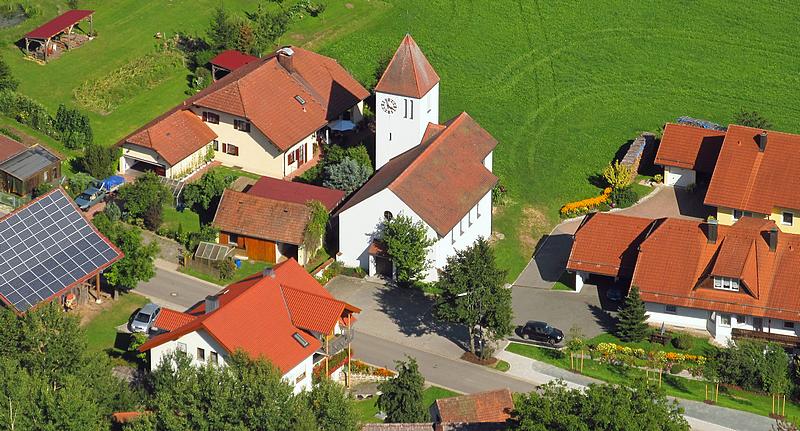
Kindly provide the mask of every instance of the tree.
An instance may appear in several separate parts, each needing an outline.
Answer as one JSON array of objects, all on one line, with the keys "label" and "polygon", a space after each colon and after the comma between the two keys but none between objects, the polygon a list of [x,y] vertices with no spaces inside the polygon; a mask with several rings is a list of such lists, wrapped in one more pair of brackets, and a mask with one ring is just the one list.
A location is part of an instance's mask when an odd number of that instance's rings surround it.
[{"label": "tree", "polygon": [[769,129],[773,126],[768,120],[755,111],[749,111],[741,110],[734,114],[733,119],[733,123],[736,124],[756,128],[765,129]]},{"label": "tree", "polygon": [[423,402],[424,378],[419,371],[417,362],[414,358],[408,357],[406,361],[396,361],[396,369],[398,374],[394,377],[379,384],[378,389],[381,393],[378,398],[377,405],[386,415],[386,422],[393,423],[408,423],[423,422],[429,419]]},{"label": "tree", "polygon": [[[215,8],[211,23],[206,33],[209,43],[214,50],[221,51],[230,48],[235,40],[235,29],[230,17],[225,9],[222,6]],[[199,66],[204,66],[204,64],[200,64]]]},{"label": "tree", "polygon": [[621,164],[617,159],[614,163],[610,163],[604,168],[602,175],[612,189],[616,190],[619,189],[624,189],[630,186],[633,182],[636,176],[636,173],[631,166]]},{"label": "tree", "polygon": [[348,194],[356,190],[369,179],[371,172],[365,167],[347,156],[340,163],[332,164],[326,164],[323,170],[324,177],[323,186],[344,191]]},{"label": "tree", "polygon": [[113,146],[110,147],[97,144],[89,144],[84,149],[83,155],[77,160],[78,168],[83,172],[87,173],[95,178],[103,179],[113,175],[116,173],[119,160],[122,154],[121,148]]},{"label": "tree", "polygon": [[154,241],[146,245],[142,243],[141,231],[135,227],[126,227],[120,222],[112,222],[105,213],[99,213],[94,216],[93,222],[99,231],[104,235],[124,253],[124,257],[112,265],[104,274],[109,283],[126,291],[135,288],[140,281],[146,281],[152,278],[155,274],[154,260],[160,250],[158,244]]},{"label": "tree", "polygon": [[66,180],[65,188],[69,194],[73,198],[77,196],[81,193],[90,185],[94,178],[87,174],[83,172],[77,172],[73,174],[68,176]]},{"label": "tree", "polygon": [[69,108],[62,103],[58,108],[53,124],[54,129],[59,133],[60,140],[64,143],[67,148],[74,149],[85,147],[93,142],[93,133],[88,116],[75,109]]},{"label": "tree", "polygon": [[[436,304],[436,315],[445,321],[463,324],[467,327],[470,341],[470,352],[476,355],[475,336],[479,338],[481,347],[479,355],[485,360],[486,330],[490,339],[496,340],[511,334],[513,330],[512,321],[512,301],[510,289],[505,288],[506,271],[498,268],[492,248],[485,239],[479,238],[474,244],[450,257],[436,285],[442,292]],[[480,331],[475,334],[476,326],[480,326]]]},{"label": "tree", "polygon": [[580,371],[582,374],[584,361],[583,354],[584,350],[586,347],[586,342],[585,337],[581,329],[578,325],[573,325],[570,329],[568,334],[566,347],[570,354],[570,368],[575,369],[576,367],[574,357],[576,353],[579,355]]},{"label": "tree", "polygon": [[637,342],[644,340],[646,337],[649,329],[646,323],[647,319],[645,306],[639,295],[639,290],[637,286],[632,286],[618,314],[618,322],[616,326],[617,335],[624,341]]},{"label": "tree", "polygon": [[7,90],[15,91],[20,83],[14,78],[8,65],[0,55],[0,91]]},{"label": "tree", "polygon": [[152,172],[148,172],[138,177],[133,183],[127,184],[121,187],[118,192],[119,198],[124,204],[125,210],[131,218],[136,218],[143,217],[146,211],[154,205],[162,205],[170,201],[171,193],[160,181],[159,177]]},{"label": "tree", "polygon": [[[278,11],[271,8],[267,8],[264,3],[260,3],[255,11],[246,14],[248,19],[252,22],[252,27],[254,35],[253,51],[249,52],[253,55],[259,56],[272,50],[278,39],[286,32],[289,22],[289,14],[281,7]],[[271,2],[280,4],[281,0],[272,0]]]},{"label": "tree", "polygon": [[358,428],[358,421],[354,409],[354,405],[345,391],[343,386],[324,377],[320,382],[316,384],[311,392],[307,394],[306,398],[310,411],[314,412],[316,416],[316,423],[321,431],[356,431]]},{"label": "tree", "polygon": [[395,277],[398,283],[408,286],[422,278],[425,272],[429,269],[431,264],[428,258],[428,250],[435,242],[428,237],[425,225],[420,221],[414,222],[410,217],[400,213],[397,217],[382,222],[380,236],[395,267]]},{"label": "tree", "polygon": [[211,208],[215,209],[217,204],[225,189],[231,185],[236,178],[236,175],[227,174],[217,169],[212,169],[202,175],[200,179],[185,186],[183,193],[184,206],[195,209],[198,213],[206,212]]},{"label": "tree", "polygon": [[366,168],[370,174],[374,171],[371,159],[365,145],[359,145],[346,148],[339,145],[330,145],[325,148],[323,163],[326,165],[331,165],[341,163],[344,159],[349,158]]},{"label": "tree", "polygon": [[145,211],[142,215],[144,226],[149,230],[154,231],[158,229],[161,225],[163,220],[163,205],[158,202],[151,202],[149,207]]},{"label": "tree", "polygon": [[310,209],[310,217],[304,233],[304,246],[308,255],[313,255],[323,244],[327,226],[329,219],[329,213],[327,208],[318,200],[311,200],[305,204]]},{"label": "tree", "polygon": [[121,210],[117,204],[113,201],[109,201],[106,205],[103,211],[105,215],[109,218],[110,221],[115,222],[119,221],[121,218]]},{"label": "tree", "polygon": [[[784,349],[780,346],[774,343],[768,343],[764,352],[764,363],[760,370],[764,390],[772,395],[772,414],[778,413],[784,416],[785,410],[785,394],[790,387],[789,372],[789,358]],[[781,404],[781,395],[783,395],[783,413],[779,413]],[[778,408],[776,411],[776,399]]]},{"label": "tree", "polygon": [[677,402],[668,400],[664,392],[641,381],[636,381],[630,386],[591,384],[586,390],[568,389],[563,382],[552,382],[539,387],[540,391],[521,395],[515,403],[515,409],[512,415],[517,424],[513,429],[524,431],[571,430],[582,431],[629,430],[641,430],[686,431],[690,429]]}]

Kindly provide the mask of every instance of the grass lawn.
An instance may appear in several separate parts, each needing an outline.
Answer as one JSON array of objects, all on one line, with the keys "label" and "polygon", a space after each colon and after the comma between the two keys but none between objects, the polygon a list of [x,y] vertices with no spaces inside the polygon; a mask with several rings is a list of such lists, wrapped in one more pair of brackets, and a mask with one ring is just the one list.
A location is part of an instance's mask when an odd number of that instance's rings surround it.
[{"label": "grass lawn", "polygon": [[[87,350],[91,352],[115,351],[114,345],[116,337],[116,327],[127,322],[133,311],[149,302],[149,300],[143,296],[136,294],[130,293],[128,294],[120,294],[118,300],[115,301],[110,309],[104,311],[96,316],[84,326],[87,342]],[[122,350],[116,349],[116,353],[123,353]]]},{"label": "grass lawn", "polygon": [[498,360],[498,361],[495,365],[495,369],[503,372],[507,372],[510,368],[510,364],[507,362],[502,360]]},{"label": "grass lawn", "polygon": [[198,232],[200,229],[200,222],[199,215],[186,207],[181,213],[172,204],[165,204],[163,208],[163,212],[162,227],[168,228],[173,230],[177,229],[180,224],[184,232]]},{"label": "grass lawn", "polygon": [[[368,399],[353,402],[356,411],[356,415],[360,423],[378,423],[382,421],[374,416],[378,413],[378,409],[376,405],[377,397],[373,397]],[[427,408],[438,399],[456,396],[461,394],[436,386],[431,386],[424,390],[423,395],[423,405]]]},{"label": "grass lawn", "polygon": [[681,350],[676,348],[670,343],[663,345],[646,341],[634,343],[630,342],[623,342],[614,335],[608,333],[604,333],[588,340],[586,344],[595,345],[604,342],[618,344],[634,348],[641,348],[646,351],[661,350],[669,352],[678,352],[706,356],[715,349],[710,343],[708,338],[696,337],[692,336],[693,344],[692,348],[688,350]]},{"label": "grass lawn", "polygon": [[[766,416],[771,412],[771,396],[752,393],[720,386],[718,405]],[[609,365],[595,361],[586,359],[584,363],[583,375],[611,383],[627,385],[634,379],[645,377],[645,372],[639,369]],[[662,376],[662,387],[668,395],[680,398],[698,401],[703,401],[705,394],[705,382],[692,380],[674,376],[665,372]],[[569,355],[560,356],[560,352],[517,343],[511,343],[506,350],[518,354],[565,369],[569,369]],[[795,423],[800,418],[800,406],[787,401],[786,408],[787,417]]]},{"label": "grass lawn", "polygon": [[241,263],[241,267],[237,269],[232,279],[222,280],[199,271],[192,268],[184,267],[180,268],[179,270],[184,273],[200,279],[214,283],[223,286],[239,281],[249,276],[260,272],[273,265],[268,263],[250,260],[243,260]]},{"label": "grass lawn", "polygon": [[221,173],[227,175],[232,175],[238,177],[244,177],[253,179],[257,180],[261,178],[261,175],[253,173],[236,168],[224,166],[217,166],[211,169],[221,172]]}]

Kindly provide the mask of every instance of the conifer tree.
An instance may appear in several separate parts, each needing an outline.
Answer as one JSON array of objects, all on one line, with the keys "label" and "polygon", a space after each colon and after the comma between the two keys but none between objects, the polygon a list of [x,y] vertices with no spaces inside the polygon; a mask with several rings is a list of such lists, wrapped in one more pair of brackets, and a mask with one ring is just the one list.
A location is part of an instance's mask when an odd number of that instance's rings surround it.
[{"label": "conifer tree", "polygon": [[646,311],[644,302],[641,300],[638,287],[632,286],[628,295],[619,312],[617,327],[617,334],[622,341],[636,342],[644,340],[647,336],[648,330]]}]

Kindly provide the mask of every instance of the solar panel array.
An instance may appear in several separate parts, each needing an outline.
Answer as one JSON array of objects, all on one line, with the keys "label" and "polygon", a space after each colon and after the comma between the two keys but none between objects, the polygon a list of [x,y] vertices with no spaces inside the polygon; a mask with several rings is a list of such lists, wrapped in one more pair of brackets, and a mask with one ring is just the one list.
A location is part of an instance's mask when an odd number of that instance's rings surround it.
[{"label": "solar panel array", "polygon": [[105,265],[117,259],[121,255],[98,234],[80,214],[60,188],[12,214],[0,221],[0,292],[18,311],[25,311],[56,294]]}]

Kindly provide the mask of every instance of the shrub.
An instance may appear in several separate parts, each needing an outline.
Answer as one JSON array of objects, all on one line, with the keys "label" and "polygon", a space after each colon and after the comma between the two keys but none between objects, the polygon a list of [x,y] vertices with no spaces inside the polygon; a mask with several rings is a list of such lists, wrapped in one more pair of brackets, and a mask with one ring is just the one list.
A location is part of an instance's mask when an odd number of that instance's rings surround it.
[{"label": "shrub", "polygon": [[0,134],[8,137],[21,143],[22,139],[22,138],[7,128],[3,127],[0,127]]},{"label": "shrub", "polygon": [[227,280],[233,278],[237,269],[235,264],[232,259],[228,258],[223,260],[216,263],[216,267],[219,273],[219,278],[222,280]]},{"label": "shrub", "polygon": [[495,205],[500,206],[504,205],[507,201],[507,191],[504,185],[499,181],[493,188],[492,191],[492,201]]},{"label": "shrub", "polygon": [[560,210],[560,215],[563,217],[574,217],[585,214],[599,207],[604,204],[609,200],[609,196],[613,190],[609,187],[603,190],[602,194],[596,197],[582,200],[565,204]]},{"label": "shrub", "polygon": [[603,177],[613,189],[624,189],[631,185],[636,176],[636,173],[631,166],[621,164],[618,160],[613,163],[609,163],[602,173]]},{"label": "shrub", "polygon": [[661,184],[663,181],[663,175],[661,174],[657,174],[653,176],[653,181],[658,184]]},{"label": "shrub", "polygon": [[7,64],[1,56],[0,59],[0,90],[16,90],[18,86],[18,82],[11,73],[10,69]]},{"label": "shrub", "polygon": [[64,104],[60,104],[58,109],[53,124],[54,129],[58,132],[60,139],[68,149],[75,149],[85,147],[93,142],[93,133],[88,116],[75,109],[67,108]]},{"label": "shrub", "polygon": [[324,169],[324,176],[323,185],[326,187],[341,190],[349,194],[357,189],[369,179],[370,172],[366,167],[354,160],[347,157],[339,163],[331,165],[327,165]]},{"label": "shrub", "polygon": [[638,201],[638,196],[635,191],[630,188],[625,188],[621,189],[614,189],[611,193],[609,197],[614,206],[618,208],[626,208],[634,204]]},{"label": "shrub", "polygon": [[76,163],[79,170],[88,174],[96,178],[106,178],[115,174],[121,153],[121,148],[113,146],[105,146],[97,144],[89,144],[84,149],[84,154],[77,159]]},{"label": "shrub", "polygon": [[83,172],[77,172],[67,177],[65,185],[65,188],[68,192],[70,196],[74,198],[86,189],[90,185],[94,178],[87,174]]},{"label": "shrub", "polygon": [[46,183],[41,183],[36,186],[33,191],[33,196],[34,198],[42,195],[48,192],[54,188],[54,184],[48,182]]},{"label": "shrub", "polygon": [[0,90],[0,112],[7,116],[12,118],[21,123],[29,126],[36,130],[55,138],[59,138],[58,133],[53,126],[53,118],[44,106],[32,99],[24,95],[8,90]]},{"label": "shrub", "polygon": [[118,205],[114,202],[110,200],[104,209],[104,212],[109,219],[113,222],[120,220],[121,216],[121,210]]},{"label": "shrub", "polygon": [[672,340],[672,345],[676,348],[682,350],[689,350],[693,347],[694,343],[694,339],[688,334],[684,333],[678,333]]},{"label": "shrub", "polygon": [[162,224],[163,218],[163,207],[161,203],[157,202],[153,202],[150,206],[147,207],[143,215],[143,219],[145,226],[148,230],[155,231]]},{"label": "shrub", "polygon": [[675,375],[679,374],[685,370],[685,368],[683,365],[679,364],[676,363],[671,366],[669,372],[674,375]]}]

